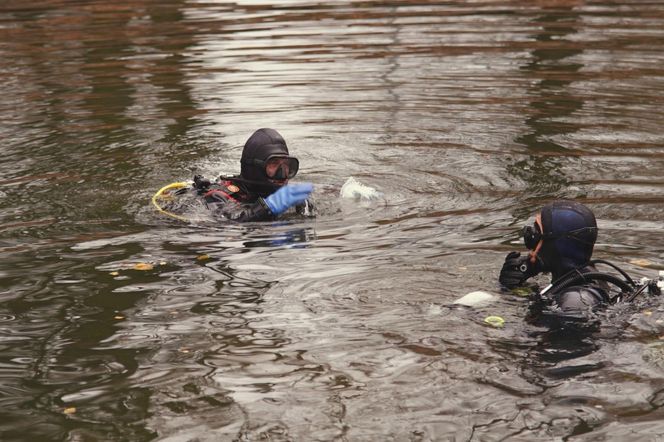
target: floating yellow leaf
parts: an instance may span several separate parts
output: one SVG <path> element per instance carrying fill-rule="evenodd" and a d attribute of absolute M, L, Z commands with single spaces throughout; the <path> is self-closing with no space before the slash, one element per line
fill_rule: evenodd
<path fill-rule="evenodd" d="M 158 264 L 162 265 L 162 266 L 167 264 L 167 262 L 166 261 L 162 261 Z"/>
<path fill-rule="evenodd" d="M 63 410 L 64 415 L 65 414 L 74 414 L 76 412 L 76 408 L 74 407 L 68 407 Z"/>
<path fill-rule="evenodd" d="M 145 271 L 151 270 L 155 267 L 152 264 L 148 263 L 138 263 L 134 265 L 134 269 L 136 270 Z"/>
<path fill-rule="evenodd" d="M 523 287 L 520 287 L 516 288 L 511 290 L 511 291 L 514 295 L 522 297 L 529 297 L 532 292 L 532 290 L 528 288 Z"/>
<path fill-rule="evenodd" d="M 205 254 L 198 256 L 197 259 L 198 260 L 200 261 L 210 259 L 210 256 L 206 254 Z"/>
<path fill-rule="evenodd" d="M 114 276 L 118 276 L 119 274 L 119 272 L 115 271 L 111 272 L 110 271 L 109 275 Z"/>
<path fill-rule="evenodd" d="M 190 351 L 189 349 L 183 348 L 179 350 L 182 353 L 189 353 Z"/>
<path fill-rule="evenodd" d="M 644 311 L 643 314 L 647 316 L 651 316 L 652 315 L 652 311 L 648 310 Z"/>
<path fill-rule="evenodd" d="M 113 319 L 120 320 L 125 319 L 124 316 L 118 315 L 117 315 L 113 317 L 115 318 Z"/>
<path fill-rule="evenodd" d="M 489 316 L 484 319 L 484 322 L 495 327 L 501 327 L 503 326 L 505 322 L 503 318 L 498 316 Z"/>
<path fill-rule="evenodd" d="M 630 260 L 630 263 L 635 265 L 643 267 L 647 267 L 653 265 L 653 262 L 650 261 L 646 259 L 632 259 L 634 260 Z"/>

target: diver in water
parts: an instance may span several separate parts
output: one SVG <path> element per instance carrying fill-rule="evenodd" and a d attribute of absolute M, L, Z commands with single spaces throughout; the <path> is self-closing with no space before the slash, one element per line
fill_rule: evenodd
<path fill-rule="evenodd" d="M 591 260 L 598 232 L 595 216 L 589 208 L 577 202 L 561 200 L 545 205 L 535 219 L 533 226 L 524 226 L 522 233 L 525 245 L 530 251 L 525 257 L 517 252 L 510 252 L 506 258 L 499 275 L 499 282 L 505 289 L 513 289 L 522 286 L 530 278 L 541 273 L 550 272 L 552 277 L 551 285 L 531 295 L 531 315 L 535 321 L 541 319 L 557 324 L 575 322 L 584 322 L 593 317 L 595 312 L 610 304 L 623 301 L 631 301 L 638 294 L 649 288 L 649 292 L 658 294 L 657 286 L 652 284 L 639 286 L 623 271 L 616 266 L 604 260 Z M 607 264 L 620 273 L 621 278 L 607 273 L 598 272 L 596 264 Z M 614 294 L 609 285 L 617 287 L 620 293 Z"/>
<path fill-rule="evenodd" d="M 308 199 L 313 190 L 313 185 L 309 183 L 291 184 L 287 182 L 297 174 L 299 167 L 299 160 L 290 155 L 284 138 L 274 129 L 263 128 L 254 132 L 245 143 L 241 158 L 241 173 L 237 176 L 226 177 L 221 176 L 214 183 L 198 175 L 194 177 L 194 188 L 198 195 L 203 198 L 206 206 L 215 213 L 233 221 L 258 221 L 273 220 L 293 207 L 298 214 L 310 214 L 311 205 Z"/>

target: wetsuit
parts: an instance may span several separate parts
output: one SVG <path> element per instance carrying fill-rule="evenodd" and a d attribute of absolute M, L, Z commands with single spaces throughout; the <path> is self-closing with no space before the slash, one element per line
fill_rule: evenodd
<path fill-rule="evenodd" d="M 545 205 L 537 216 L 532 226 L 525 226 L 522 230 L 524 245 L 531 251 L 526 257 L 517 252 L 512 252 L 507 255 L 499 277 L 502 286 L 509 289 L 519 287 L 529 278 L 543 272 L 550 272 L 552 276 L 551 286 L 535 294 L 532 299 L 533 312 L 560 319 L 582 320 L 592 316 L 592 313 L 611 302 L 607 286 L 604 281 L 591 278 L 597 272 L 591 261 L 592 254 L 598 231 L 595 217 L 591 210 L 578 202 L 559 200 Z M 587 278 L 581 277 L 582 274 L 589 274 Z"/>
<path fill-rule="evenodd" d="M 251 191 L 245 180 L 240 177 L 220 177 L 217 182 L 212 183 L 197 175 L 194 179 L 194 186 L 198 195 L 202 197 L 206 207 L 215 214 L 230 220 L 242 222 L 247 221 L 268 221 L 278 219 L 270 210 L 261 194 Z M 302 215 L 309 215 L 308 210 L 314 206 L 309 200 L 303 204 L 295 206 L 295 213 Z"/>
<path fill-rule="evenodd" d="M 236 221 L 269 221 L 288 213 L 293 212 L 306 216 L 313 216 L 313 206 L 309 200 L 314 188 L 313 183 L 288 183 L 299 171 L 299 160 L 290 155 L 285 140 L 275 129 L 261 128 L 254 132 L 245 143 L 240 161 L 241 171 L 238 176 L 228 177 L 219 177 L 214 183 L 199 175 L 195 175 L 193 188 L 188 188 L 177 183 L 164 187 L 153 198 L 153 202 L 160 211 L 176 218 L 187 220 L 184 216 L 179 215 L 192 199 L 200 201 L 217 216 Z M 179 189 L 167 195 L 162 192 L 173 187 Z M 162 196 L 162 207 L 156 201 L 156 196 Z"/>
<path fill-rule="evenodd" d="M 531 303 L 532 311 L 531 317 L 536 316 L 540 313 L 545 313 L 549 315 L 556 315 L 562 318 L 581 319 L 589 316 L 598 309 L 610 303 L 610 298 L 607 285 L 603 282 L 592 280 L 585 282 L 576 283 L 570 286 L 561 284 L 566 280 L 568 275 L 588 274 L 597 272 L 594 266 L 589 264 L 581 266 L 566 268 L 566 272 L 553 272 L 551 287 L 542 293 L 538 290 L 533 294 Z M 508 289 L 513 289 L 524 285 L 526 280 L 544 271 L 542 264 L 538 261 L 533 264 L 527 256 L 522 256 L 517 253 L 513 253 L 508 256 L 501 272 L 499 280 L 502 286 Z"/>

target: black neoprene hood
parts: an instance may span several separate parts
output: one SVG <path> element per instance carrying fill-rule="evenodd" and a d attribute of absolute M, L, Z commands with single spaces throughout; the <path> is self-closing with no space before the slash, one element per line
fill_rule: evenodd
<path fill-rule="evenodd" d="M 240 176 L 235 178 L 236 181 L 243 183 L 247 190 L 260 196 L 265 197 L 271 194 L 281 187 L 284 183 L 275 183 L 268 178 L 265 172 L 265 162 L 269 157 L 274 156 L 290 157 L 287 145 L 284 139 L 276 130 L 268 128 L 261 128 L 254 132 L 249 138 L 244 146 L 241 158 L 241 171 Z"/>
<path fill-rule="evenodd" d="M 268 181 L 262 168 L 252 163 L 256 160 L 266 161 L 270 156 L 277 155 L 289 156 L 288 148 L 284 139 L 276 130 L 268 128 L 261 128 L 253 133 L 245 144 L 242 154 L 241 161 L 241 174 L 243 178 L 255 181 Z"/>
<path fill-rule="evenodd" d="M 555 237 L 544 241 L 539 254 L 548 270 L 552 272 L 554 277 L 580 266 L 586 265 L 591 258 L 597 236 L 597 225 L 595 217 L 592 211 L 584 205 L 575 201 L 559 200 L 542 207 L 541 218 L 544 235 L 551 235 Z M 564 235 L 570 232 L 578 232 L 570 236 Z"/>
<path fill-rule="evenodd" d="M 593 213 L 589 208 L 582 204 L 574 201 L 562 200 L 558 200 L 544 206 L 541 211 L 541 218 L 544 234 L 559 234 L 568 232 L 579 229 L 590 227 L 597 228 L 596 219 Z M 595 239 L 592 239 L 593 244 Z"/>

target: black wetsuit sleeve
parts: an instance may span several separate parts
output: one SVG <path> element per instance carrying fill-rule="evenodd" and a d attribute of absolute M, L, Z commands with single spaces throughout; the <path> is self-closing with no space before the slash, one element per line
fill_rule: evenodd
<path fill-rule="evenodd" d="M 206 206 L 214 213 L 232 221 L 244 222 L 249 221 L 266 221 L 275 219 L 275 217 L 271 212 L 262 198 L 259 198 L 256 202 L 250 203 L 242 203 L 234 200 L 222 191 L 210 191 L 204 197 Z"/>

